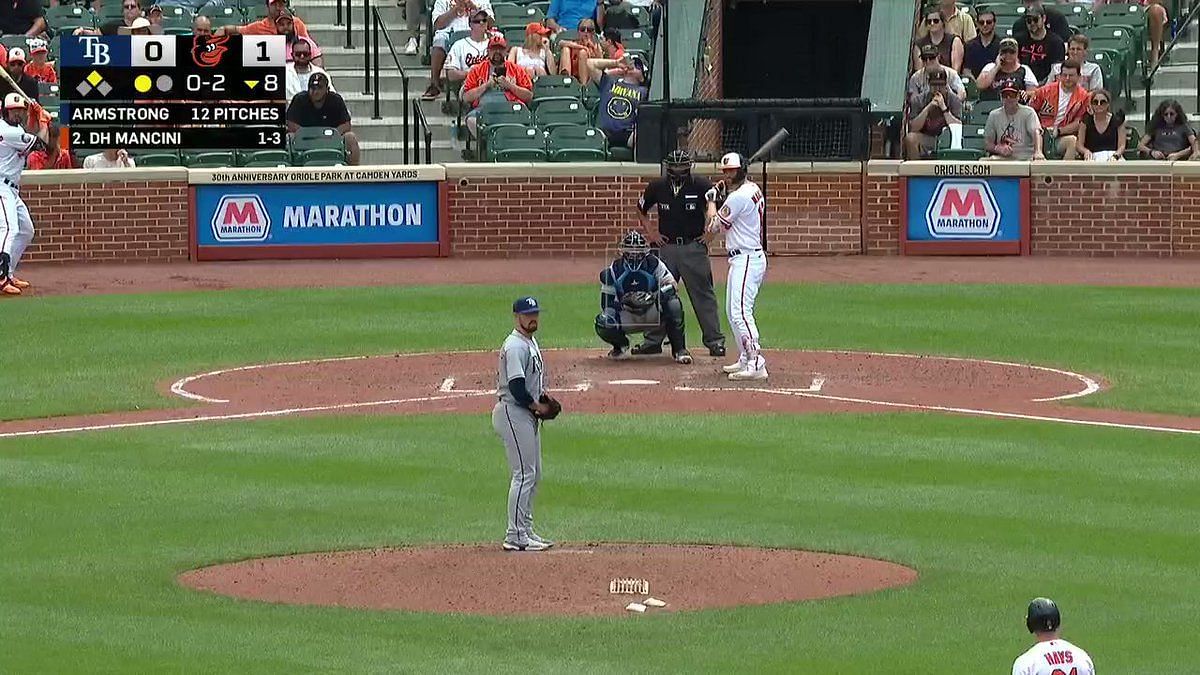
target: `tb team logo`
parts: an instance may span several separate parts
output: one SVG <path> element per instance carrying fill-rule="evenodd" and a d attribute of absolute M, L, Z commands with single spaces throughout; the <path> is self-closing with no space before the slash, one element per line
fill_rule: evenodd
<path fill-rule="evenodd" d="M 1001 216 L 1000 208 L 990 186 L 986 180 L 970 179 L 946 179 L 938 182 L 926 211 L 926 221 L 930 236 L 934 238 L 948 238 L 991 239 L 997 235 Z"/>
<path fill-rule="evenodd" d="M 222 198 L 215 209 L 211 223 L 213 234 L 218 242 L 246 242 L 265 241 L 270 231 L 270 217 L 259 195 L 227 195 Z"/>

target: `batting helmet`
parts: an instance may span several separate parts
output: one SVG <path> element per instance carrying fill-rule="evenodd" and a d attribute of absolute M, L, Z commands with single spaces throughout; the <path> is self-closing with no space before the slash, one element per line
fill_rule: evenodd
<path fill-rule="evenodd" d="M 1055 603 L 1048 598 L 1040 597 L 1030 601 L 1027 612 L 1026 624 L 1030 633 L 1044 632 L 1048 633 L 1057 630 L 1061 622 L 1060 612 Z"/>
<path fill-rule="evenodd" d="M 731 170 L 735 170 L 733 178 L 736 183 L 746 179 L 748 167 L 746 158 L 736 152 L 731 152 L 722 156 L 720 163 L 722 171 Z"/>
<path fill-rule="evenodd" d="M 27 108 L 27 102 L 21 95 L 15 92 L 10 92 L 5 96 L 3 105 L 5 110 L 14 109 L 23 109 Z"/>
<path fill-rule="evenodd" d="M 668 177 L 674 182 L 680 182 L 688 177 L 693 169 L 694 163 L 692 158 L 688 152 L 684 150 L 675 150 L 669 154 L 663 163 Z"/>
<path fill-rule="evenodd" d="M 650 248 L 646 238 L 639 232 L 635 230 L 630 230 L 623 238 L 619 247 L 619 251 L 624 259 L 631 264 L 638 264 L 649 254 Z"/>

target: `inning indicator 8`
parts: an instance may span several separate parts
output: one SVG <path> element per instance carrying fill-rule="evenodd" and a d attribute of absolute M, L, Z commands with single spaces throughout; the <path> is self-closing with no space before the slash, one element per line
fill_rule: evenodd
<path fill-rule="evenodd" d="M 64 100 L 73 102 L 130 101 L 281 101 L 285 101 L 286 45 L 284 36 L 185 36 L 167 35 L 71 36 L 61 37 L 60 92 Z"/>

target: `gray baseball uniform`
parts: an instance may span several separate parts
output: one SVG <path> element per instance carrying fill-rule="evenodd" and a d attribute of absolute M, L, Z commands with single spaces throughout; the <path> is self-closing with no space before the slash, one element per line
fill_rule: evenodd
<path fill-rule="evenodd" d="M 508 522 L 506 541 L 525 544 L 532 529 L 532 508 L 541 474 L 541 451 L 539 427 L 540 422 L 529 409 L 517 402 L 510 390 L 510 381 L 524 377 L 526 390 L 535 402 L 544 391 L 544 368 L 540 350 L 535 339 L 524 335 L 515 329 L 504 342 L 500 351 L 497 384 L 498 403 L 494 407 L 492 418 L 494 429 L 504 443 L 511 474 L 508 502 Z"/>

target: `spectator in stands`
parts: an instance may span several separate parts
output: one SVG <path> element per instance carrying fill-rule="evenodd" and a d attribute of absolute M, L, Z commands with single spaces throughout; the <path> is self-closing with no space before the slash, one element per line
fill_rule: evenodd
<path fill-rule="evenodd" d="M 1030 32 L 1030 26 L 1026 19 L 1031 11 L 1035 11 L 1044 16 L 1045 22 L 1044 27 L 1050 32 L 1059 36 L 1060 42 L 1064 42 L 1072 34 L 1066 18 L 1060 11 L 1053 7 L 1044 6 L 1042 0 L 1024 0 L 1026 11 L 1025 16 L 1019 17 L 1012 26 L 1012 36 L 1020 41 L 1024 35 Z"/>
<path fill-rule="evenodd" d="M 309 75 L 307 91 L 296 94 L 287 108 L 287 125 L 289 133 L 294 134 L 302 127 L 331 128 L 337 129 L 341 133 L 344 140 L 348 157 L 346 162 L 350 165 L 358 165 L 361 157 L 360 146 L 351 124 L 351 116 L 342 97 L 337 93 L 330 91 L 330 83 L 327 74 L 320 72 Z"/>
<path fill-rule="evenodd" d="M 1160 0 L 1120 0 L 1119 4 L 1141 4 L 1144 8 L 1147 21 L 1147 34 L 1150 44 L 1150 48 L 1148 67 L 1152 68 L 1161 57 L 1164 33 L 1170 20 L 1169 14 Z M 1112 0 L 1095 0 L 1092 10 L 1098 13 L 1103 5 L 1107 4 Z"/>
<path fill-rule="evenodd" d="M 122 149 L 107 149 L 100 153 L 91 155 L 84 158 L 83 163 L 83 169 L 135 168 L 136 164 L 133 158 L 129 156 L 126 150 Z"/>
<path fill-rule="evenodd" d="M 36 101 L 40 99 L 38 81 L 24 72 L 27 64 L 26 56 L 23 49 L 17 47 L 9 50 L 7 63 L 4 67 L 13 81 L 17 84 L 24 95 Z M 0 98 L 14 90 L 8 81 L 0 81 Z"/>
<path fill-rule="evenodd" d="M 963 69 L 962 75 L 976 79 L 987 64 L 995 62 L 999 54 L 999 40 L 995 32 L 996 24 L 996 14 L 987 8 L 979 12 L 977 20 L 978 32 L 976 38 L 967 42 L 964 51 Z"/>
<path fill-rule="evenodd" d="M 1079 133 L 1077 147 L 1082 160 L 1099 161 L 1121 161 L 1126 150 L 1127 132 L 1124 113 L 1120 111 L 1113 112 L 1111 94 L 1103 88 L 1091 91 L 1091 111 L 1084 117 Z"/>
<path fill-rule="evenodd" d="M 559 65 L 560 73 L 569 75 L 582 82 L 588 73 L 587 60 L 593 58 L 600 58 L 604 55 L 603 46 L 597 39 L 597 33 L 596 22 L 589 17 L 580 21 L 577 27 L 578 36 L 577 40 L 562 40 L 558 43 L 561 50 Z"/>
<path fill-rule="evenodd" d="M 641 55 L 627 55 L 618 60 L 593 58 L 588 60 L 589 76 L 598 80 L 600 96 L 597 125 L 605 134 L 610 146 L 634 148 L 638 108 L 647 97 L 648 68 Z"/>
<path fill-rule="evenodd" d="M 603 28 L 631 29 L 638 28 L 640 25 L 636 18 L 630 14 L 629 10 L 633 7 L 638 7 L 650 13 L 651 21 L 650 34 L 655 37 L 661 20 L 662 6 L 658 0 L 603 0 L 604 9 L 598 12 L 598 25 Z"/>
<path fill-rule="evenodd" d="M 213 32 L 211 20 L 208 16 L 198 15 L 193 18 L 192 27 L 192 35 L 207 37 L 212 36 Z"/>
<path fill-rule="evenodd" d="M 1039 83 L 1047 83 L 1052 65 L 1065 61 L 1064 39 L 1047 29 L 1046 16 L 1041 8 L 1035 5 L 1029 8 L 1023 18 L 1028 31 L 1016 38 L 1018 39 L 1020 62 L 1028 66 Z"/>
<path fill-rule="evenodd" d="M 34 39 L 29 41 L 31 57 L 31 61 L 26 67 L 24 73 L 41 82 L 52 84 L 58 84 L 58 79 L 55 64 L 48 61 L 48 48 L 45 39 Z"/>
<path fill-rule="evenodd" d="M 1005 37 L 1000 40 L 998 55 L 995 61 L 986 65 L 978 75 L 977 84 L 981 100 L 995 100 L 1000 98 L 1000 92 L 1006 87 L 1011 85 L 1024 94 L 1032 93 L 1038 86 L 1037 80 L 1029 67 L 1020 63 L 1018 59 L 1019 44 L 1015 38 Z"/>
<path fill-rule="evenodd" d="M 929 27 L 929 32 L 927 36 L 918 40 L 913 49 L 913 70 L 919 69 L 921 65 L 920 56 L 922 46 L 931 45 L 937 49 L 939 62 L 957 71 L 961 70 L 964 53 L 964 42 L 960 37 L 946 31 L 940 11 L 935 9 L 926 14 L 925 23 Z"/>
<path fill-rule="evenodd" d="M 1138 146 L 1139 155 L 1145 158 L 1170 161 L 1183 160 L 1200 152 L 1195 131 L 1190 127 L 1181 104 L 1175 100 L 1167 100 L 1159 105 L 1147 127 L 1147 132 L 1140 140 Z"/>
<path fill-rule="evenodd" d="M 489 29 L 491 22 L 490 16 L 486 10 L 479 9 L 470 20 L 470 35 L 457 40 L 450 48 L 447 57 L 444 70 L 448 82 L 456 85 L 465 79 L 468 71 L 476 65 L 488 59 L 489 41 L 490 37 Z"/>
<path fill-rule="evenodd" d="M 461 95 L 463 101 L 471 104 L 473 109 L 466 115 L 466 122 L 469 132 L 473 137 L 477 136 L 479 107 L 482 102 L 494 100 L 505 100 L 515 103 L 529 104 L 533 97 L 533 87 L 532 80 L 526 70 L 515 63 L 507 60 L 508 46 L 503 35 L 494 35 L 489 39 L 488 52 L 488 59 L 476 65 L 469 70 L 462 86 Z"/>
<path fill-rule="evenodd" d="M 430 85 L 422 96 L 422 100 L 436 100 L 441 94 L 441 80 L 448 53 L 450 36 L 453 32 L 470 30 L 472 17 L 482 10 L 487 11 L 490 17 L 492 10 L 490 0 L 435 0 L 432 12 L 434 19 L 434 33 L 431 49 Z"/>
<path fill-rule="evenodd" d="M 947 33 L 959 36 L 965 45 L 974 39 L 977 34 L 975 22 L 972 18 L 969 10 L 965 8 L 959 8 L 954 0 L 939 0 L 938 11 L 942 19 L 942 25 Z M 923 21 L 916 27 L 916 38 L 920 40 L 928 36 L 930 32 L 928 24 Z"/>
<path fill-rule="evenodd" d="M 295 31 L 295 14 L 290 10 L 286 9 L 281 11 L 276 21 L 276 27 L 279 34 L 285 37 L 286 50 L 285 61 L 294 61 L 294 51 L 297 44 L 304 42 L 309 46 L 310 60 L 318 63 L 322 61 L 323 53 L 320 47 L 313 38 L 298 35 Z"/>
<path fill-rule="evenodd" d="M 596 0 L 551 0 L 549 8 L 546 14 L 546 24 L 555 35 L 569 26 L 576 25 L 585 18 L 595 20 L 597 5 Z"/>
<path fill-rule="evenodd" d="M 118 20 L 107 22 L 101 25 L 98 30 L 86 28 L 78 28 L 73 31 L 73 35 L 117 35 L 122 28 L 131 29 L 135 21 L 143 16 L 137 0 L 122 0 L 122 18 Z"/>
<path fill-rule="evenodd" d="M 406 28 L 410 36 L 404 48 L 404 53 L 408 55 L 416 55 L 419 49 L 419 42 L 420 31 L 424 14 L 425 4 L 424 0 L 403 0 L 405 9 L 405 18 Z"/>
<path fill-rule="evenodd" d="M 146 15 L 150 24 L 151 34 L 164 34 L 163 20 L 164 16 L 163 10 L 160 5 L 155 4 L 148 9 Z"/>
<path fill-rule="evenodd" d="M 29 37 L 39 36 L 46 32 L 47 24 L 43 14 L 43 8 L 40 0 L 9 0 L 0 12 L 0 35 L 23 35 Z"/>
<path fill-rule="evenodd" d="M 1087 36 L 1081 33 L 1070 38 L 1068 42 L 1067 59 L 1081 64 L 1082 68 L 1080 78 L 1080 86 L 1089 91 L 1094 91 L 1104 87 L 1103 75 L 1099 64 L 1087 61 L 1088 51 L 1090 40 Z M 1053 64 L 1049 76 L 1051 80 L 1056 79 L 1061 71 L 1062 64 Z"/>
<path fill-rule="evenodd" d="M 293 46 L 293 61 L 286 64 L 285 71 L 286 75 L 285 94 L 289 102 L 294 99 L 297 94 L 308 90 L 310 76 L 315 73 L 322 73 L 329 81 L 329 91 L 336 93 L 336 89 L 332 84 L 327 72 L 321 68 L 311 63 L 311 47 L 309 41 L 302 39 Z"/>
<path fill-rule="evenodd" d="M 291 29 L 296 36 L 312 39 L 306 25 L 303 20 L 288 9 L 284 0 L 267 0 L 267 17 L 242 26 L 225 26 L 219 29 L 216 33 L 230 35 L 236 34 L 247 35 L 280 35 L 280 25 L 278 21 L 281 14 L 285 13 L 291 20 Z M 312 62 L 318 65 L 323 65 L 319 47 L 315 46 L 316 42 L 312 41 L 314 48 Z M 285 22 L 283 25 L 285 28 L 289 25 Z"/>
<path fill-rule="evenodd" d="M 1045 135 L 1054 143 L 1058 155 L 1067 161 L 1076 159 L 1077 136 L 1083 119 L 1089 108 L 1091 100 L 1089 92 L 1079 85 L 1080 66 L 1078 62 L 1068 60 L 1063 65 L 1057 82 L 1051 82 L 1037 89 L 1029 98 L 1029 106 L 1033 108 L 1038 115 Z"/>
<path fill-rule="evenodd" d="M 936 148 L 939 136 L 951 124 L 961 124 L 962 112 L 962 100 L 947 87 L 948 75 L 944 68 L 936 63 L 930 63 L 923 71 L 929 84 L 930 90 L 922 96 L 909 99 L 909 109 L 912 116 L 909 121 L 909 130 L 905 138 L 906 158 L 912 160 L 919 159 L 930 156 Z"/>
<path fill-rule="evenodd" d="M 611 59 L 618 60 L 624 55 L 625 49 L 623 43 L 623 37 L 620 31 L 614 28 L 604 28 L 601 33 L 601 42 L 604 53 L 603 57 Z"/>
<path fill-rule="evenodd" d="M 128 35 L 151 35 L 153 32 L 153 26 L 148 18 L 140 17 L 135 19 L 128 29 Z"/>
<path fill-rule="evenodd" d="M 46 149 L 33 151 L 27 159 L 27 168 L 31 170 L 62 169 L 74 169 L 78 167 L 70 153 L 61 151 L 61 141 L 62 127 L 52 122 L 48 128 L 48 133 Z"/>
<path fill-rule="evenodd" d="M 992 160 L 1045 160 L 1042 150 L 1042 136 L 1037 115 L 1032 108 L 1020 103 L 1019 97 L 1022 91 L 1010 83 L 1001 90 L 1002 106 L 989 113 L 984 129 L 985 150 L 989 155 L 983 159 Z"/>
<path fill-rule="evenodd" d="M 921 58 L 923 66 L 910 76 L 907 88 L 907 95 L 910 100 L 915 97 L 922 98 L 931 91 L 927 75 L 928 66 L 935 65 L 942 69 L 947 75 L 948 88 L 961 100 L 966 100 L 965 87 L 958 73 L 952 69 L 938 62 L 936 48 L 930 45 L 922 47 Z"/>
<path fill-rule="evenodd" d="M 557 71 L 553 53 L 550 49 L 546 39 L 550 32 L 549 28 L 540 23 L 533 22 L 526 25 L 525 40 L 524 44 L 513 47 L 509 54 L 509 59 L 526 70 L 532 78 L 549 74 Z"/>

